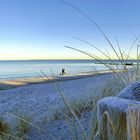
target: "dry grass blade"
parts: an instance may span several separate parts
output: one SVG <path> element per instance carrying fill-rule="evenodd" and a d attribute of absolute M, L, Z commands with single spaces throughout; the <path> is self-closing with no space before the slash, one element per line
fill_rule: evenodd
<path fill-rule="evenodd" d="M 21 120 L 29 124 L 40 131 L 41 131 L 41 128 L 40 128 L 32 123 L 22 118 L 15 115 L 11 113 L 7 113 L 7 114 L 12 116 L 18 119 L 19 120 Z"/>
<path fill-rule="evenodd" d="M 110 57 L 105 53 L 101 50 L 99 49 L 91 43 L 85 40 L 75 37 L 74 38 L 87 44 L 93 47 L 100 52 L 107 58 L 112 61 L 111 57 Z"/>
<path fill-rule="evenodd" d="M 121 59 L 122 64 L 124 64 L 124 61 L 123 54 L 120 47 L 119 42 L 117 37 L 116 36 L 116 40 L 118 48 L 120 53 Z"/>
<path fill-rule="evenodd" d="M 129 30 L 134 37 L 135 38 L 136 38 L 140 45 L 140 40 L 139 39 L 140 35 L 136 35 L 132 29 L 129 29 Z"/>
<path fill-rule="evenodd" d="M 80 52 L 87 55 L 88 56 L 92 58 L 93 58 L 99 62 L 103 64 L 108 68 L 110 68 L 108 69 L 115 73 L 116 71 L 116 70 L 112 68 L 112 67 L 107 64 L 100 58 L 99 57 L 87 52 L 83 51 L 80 50 L 72 47 L 66 46 L 64 46 L 64 47 L 74 50 L 78 52 Z"/>
<path fill-rule="evenodd" d="M 40 70 L 40 72 L 44 75 L 47 80 L 49 80 L 49 78 L 44 72 Z"/>
<path fill-rule="evenodd" d="M 117 52 L 113 46 L 111 42 L 106 35 L 99 25 L 91 18 L 84 12 L 80 9 L 69 3 L 63 0 L 57 0 L 69 6 L 77 11 L 87 18 L 94 26 L 98 29 L 107 41 L 108 43 L 111 47 L 114 52 L 120 61 L 120 58 Z"/>
<path fill-rule="evenodd" d="M 115 133 L 115 128 L 111 119 L 110 118 L 110 117 L 107 111 L 105 111 L 99 121 L 100 124 L 102 120 L 106 115 L 112 128 L 114 135 Z M 98 133 L 99 133 L 99 132 L 98 131 Z"/>
<path fill-rule="evenodd" d="M 37 73 L 37 75 L 45 81 L 46 79 L 41 75 Z"/>
<path fill-rule="evenodd" d="M 127 59 L 129 59 L 130 54 L 132 50 L 132 49 L 137 41 L 138 39 L 137 37 L 132 44 L 129 50 L 127 55 Z"/>
<path fill-rule="evenodd" d="M 2 134 L 8 137 L 9 138 L 14 138 L 14 140 L 23 140 L 23 139 L 16 137 L 10 134 L 0 132 L 0 134 Z M 1 138 L 0 140 L 2 140 Z M 7 138 L 7 140 L 8 140 L 8 139 Z"/>
<path fill-rule="evenodd" d="M 75 113 L 72 108 L 70 104 L 66 98 L 63 94 L 56 81 L 55 83 L 56 89 L 57 89 L 64 102 L 64 104 L 65 104 L 67 108 L 75 118 L 77 121 L 77 122 L 81 129 L 85 140 L 87 140 L 87 136 L 83 127 L 80 121 Z M 55 80 L 55 77 L 53 73 L 52 68 L 51 70 L 52 74 Z"/>

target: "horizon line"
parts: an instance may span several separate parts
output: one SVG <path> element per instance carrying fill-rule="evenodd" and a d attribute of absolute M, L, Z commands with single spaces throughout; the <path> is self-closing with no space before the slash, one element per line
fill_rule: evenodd
<path fill-rule="evenodd" d="M 77 60 L 81 61 L 79 60 L 85 61 L 83 60 L 90 61 L 95 60 L 96 61 L 100 60 L 100 59 L 96 60 L 97 59 L 4 59 L 0 60 L 1 61 L 57 61 L 55 60 L 62 61 L 66 61 L 64 60 L 68 61 L 73 60 L 79 61 Z M 109 60 L 109 61 L 113 60 L 117 60 L 121 61 L 118 59 L 110 59 L 112 60 L 106 59 L 101 59 L 102 60 L 107 60 L 105 61 Z M 126 60 L 133 61 L 131 60 L 136 61 L 137 61 L 137 59 L 123 59 Z"/>

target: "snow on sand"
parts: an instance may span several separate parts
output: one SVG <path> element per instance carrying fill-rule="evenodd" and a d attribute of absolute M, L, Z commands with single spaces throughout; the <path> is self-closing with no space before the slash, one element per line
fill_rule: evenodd
<path fill-rule="evenodd" d="M 13 89 L 3 90 L 0 91 L 0 116 L 4 116 L 7 115 L 7 112 L 10 112 L 16 115 L 19 114 L 23 114 L 32 118 L 32 120 L 35 124 L 39 124 L 43 123 L 44 118 L 60 107 L 63 103 L 62 99 L 58 90 L 56 87 L 55 82 L 50 82 L 52 83 L 44 83 L 29 85 L 27 85 Z M 62 92 L 67 98 L 69 101 L 73 101 L 79 99 L 87 99 L 92 93 L 93 95 L 95 90 L 100 89 L 101 86 L 106 83 L 106 82 L 113 75 L 108 73 L 109 74 L 103 74 L 95 76 L 96 75 L 89 77 L 84 77 L 80 79 L 78 79 L 62 81 L 57 82 L 58 85 Z"/>

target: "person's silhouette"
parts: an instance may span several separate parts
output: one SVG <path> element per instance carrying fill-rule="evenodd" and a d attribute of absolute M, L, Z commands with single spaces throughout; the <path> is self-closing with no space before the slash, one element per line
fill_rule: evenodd
<path fill-rule="evenodd" d="M 66 74 L 65 73 L 65 69 L 63 67 L 62 69 L 62 75 Z"/>

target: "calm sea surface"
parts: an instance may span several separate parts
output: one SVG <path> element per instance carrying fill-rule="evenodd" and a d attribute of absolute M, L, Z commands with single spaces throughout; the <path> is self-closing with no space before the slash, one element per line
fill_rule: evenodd
<path fill-rule="evenodd" d="M 0 79 L 9 79 L 27 77 L 36 77 L 43 74 L 41 73 L 44 72 L 47 76 L 51 76 L 52 74 L 52 73 L 50 69 L 52 69 L 53 72 L 56 76 L 60 74 L 63 67 L 64 68 L 65 68 L 67 73 L 70 74 L 76 74 L 84 72 L 88 72 L 95 71 L 95 69 L 100 70 L 105 70 L 109 69 L 107 68 L 102 64 L 96 64 L 96 61 L 94 60 L 36 60 L 32 61 L 0 61 Z"/>

